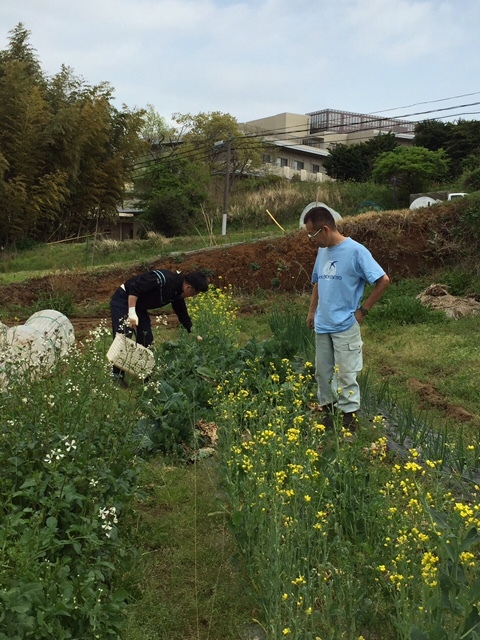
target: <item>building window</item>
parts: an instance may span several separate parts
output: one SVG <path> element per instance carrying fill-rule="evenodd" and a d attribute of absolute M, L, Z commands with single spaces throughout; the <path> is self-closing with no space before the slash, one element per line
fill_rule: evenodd
<path fill-rule="evenodd" d="M 271 155 L 267 154 L 263 154 L 262 158 L 262 162 L 265 164 L 268 164 L 272 162 L 272 160 Z"/>
<path fill-rule="evenodd" d="M 316 164 L 312 164 L 311 167 L 311 172 L 314 173 L 319 173 L 320 171 L 320 165 Z"/>
<path fill-rule="evenodd" d="M 289 165 L 288 159 L 286 158 L 279 157 L 278 160 L 278 165 L 281 167 L 288 167 Z"/>
<path fill-rule="evenodd" d="M 302 161 L 294 161 L 294 169 L 297 170 L 303 170 L 304 168 L 304 162 Z"/>

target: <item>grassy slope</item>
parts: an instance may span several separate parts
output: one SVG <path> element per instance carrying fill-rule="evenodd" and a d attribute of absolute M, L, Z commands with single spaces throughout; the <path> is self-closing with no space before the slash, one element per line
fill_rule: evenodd
<path fill-rule="evenodd" d="M 53 272 L 62 272 L 76 270 L 89 270 L 104 267 L 126 267 L 130 265 L 142 263 L 148 264 L 156 260 L 162 255 L 191 251 L 213 246 L 220 246 L 234 242 L 244 242 L 282 235 L 282 231 L 273 224 L 254 230 L 229 230 L 227 237 L 218 235 L 213 238 L 198 235 L 167 239 L 162 236 L 140 241 L 107 242 L 41 245 L 25 251 L 3 255 L 0 264 L 0 285 L 21 282 L 33 277 L 40 277 Z"/>

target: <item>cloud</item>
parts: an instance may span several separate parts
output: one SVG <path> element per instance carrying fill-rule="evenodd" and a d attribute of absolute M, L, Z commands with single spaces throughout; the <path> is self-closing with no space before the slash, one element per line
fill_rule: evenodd
<path fill-rule="evenodd" d="M 7 43 L 7 32 L 21 20 L 31 32 L 31 43 L 36 48 L 43 69 L 49 74 L 57 73 L 64 63 L 93 85 L 105 80 L 114 86 L 118 103 L 141 107 L 151 104 L 166 118 L 174 112 L 191 113 L 217 110 L 230 113 L 242 121 L 288 111 L 304 113 L 328 107 L 353 111 L 371 111 L 475 90 L 476 65 L 480 52 L 480 45 L 472 26 L 480 22 L 480 3 L 476 0 L 343 0 L 141 0 L 86 0 L 66 6 L 64 0 L 0 2 L 0 24 L 7 26 L 1 35 Z"/>
<path fill-rule="evenodd" d="M 356 52 L 362 56 L 380 56 L 399 66 L 408 64 L 427 55 L 440 54 L 445 50 L 461 43 L 465 31 L 454 19 L 459 7 L 447 2 L 420 2 L 416 0 L 365 0 L 360 3 L 355 2 L 349 9 L 346 16 L 347 21 L 352 31 L 352 43 Z"/>

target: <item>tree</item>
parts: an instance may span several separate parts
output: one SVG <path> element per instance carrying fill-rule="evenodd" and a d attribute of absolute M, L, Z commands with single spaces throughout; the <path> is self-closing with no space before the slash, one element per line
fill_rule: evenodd
<path fill-rule="evenodd" d="M 166 120 L 154 109 L 153 105 L 148 104 L 143 117 L 143 124 L 140 131 L 140 137 L 150 145 L 159 145 L 171 137 L 173 134 L 172 128 L 168 126 Z"/>
<path fill-rule="evenodd" d="M 360 144 L 350 145 L 339 144 L 329 150 L 330 155 L 324 160 L 324 165 L 327 175 L 335 179 L 344 181 L 351 180 L 357 182 L 362 181 L 362 177 L 364 173 L 364 169 L 362 163 L 362 156 Z"/>
<path fill-rule="evenodd" d="M 3 224 L 0 230 L 0 243 L 7 244 L 26 238 L 44 240 L 92 230 L 98 217 L 114 216 L 123 196 L 124 186 L 133 169 L 133 164 L 144 144 L 139 138 L 143 111 L 116 110 L 112 105 L 112 88 L 106 82 L 93 87 L 75 76 L 66 66 L 54 78 L 46 78 L 28 42 L 29 33 L 20 23 L 12 32 L 9 47 L 0 53 L 0 147 L 2 158 L 0 165 L 0 210 Z"/>
<path fill-rule="evenodd" d="M 452 123 L 447 123 L 435 120 L 428 120 L 417 123 L 415 126 L 415 146 L 422 146 L 432 151 L 437 151 L 440 149 L 446 149 L 449 140 L 451 136 L 452 129 L 455 125 Z"/>
<path fill-rule="evenodd" d="M 445 149 L 451 160 L 451 173 L 454 178 L 461 174 L 464 167 L 470 160 L 474 159 L 480 152 L 480 121 L 472 121 L 460 120 L 451 128 L 451 134 Z"/>
<path fill-rule="evenodd" d="M 39 84 L 45 81 L 36 52 L 29 42 L 30 33 L 20 21 L 10 32 L 9 43 L 8 49 L 0 52 L 0 67 L 10 62 L 21 63 L 25 75 L 33 79 Z"/>
<path fill-rule="evenodd" d="M 45 89 L 46 81 L 41 72 L 35 56 L 27 41 L 28 33 L 21 23 L 11 32 L 9 49 L 0 53 L 0 113 L 2 124 L 0 131 L 0 147 L 3 157 L 1 177 L 3 184 L 0 190 L 0 207 L 6 220 L 0 231 L 0 243 L 5 244 L 17 241 L 30 234 L 34 235 L 38 216 L 45 215 L 50 218 L 58 212 L 64 197 L 64 176 L 59 173 L 47 175 L 45 168 L 49 139 L 46 130 L 52 115 L 50 106 L 45 97 Z M 54 185 L 57 199 L 52 195 L 49 199 L 51 207 L 44 208 L 46 183 Z"/>
<path fill-rule="evenodd" d="M 468 121 L 462 119 L 455 123 L 435 121 L 425 121 L 418 123 L 415 127 L 415 143 L 433 151 L 444 149 L 450 161 L 449 170 L 450 177 L 456 178 L 467 168 L 478 166 L 478 157 L 480 153 L 480 124 L 479 120 Z"/>
<path fill-rule="evenodd" d="M 408 201 L 409 193 L 416 193 L 426 190 L 432 183 L 441 181 L 448 174 L 448 158 L 442 149 L 435 152 L 421 147 L 409 147 L 399 146 L 394 151 L 383 153 L 375 161 L 372 177 L 378 182 L 395 183 L 400 197 L 405 205 Z"/>
<path fill-rule="evenodd" d="M 208 199 L 208 190 L 209 176 L 205 166 L 197 162 L 193 162 L 183 157 L 167 157 L 152 164 L 143 171 L 136 181 L 136 194 L 139 198 L 146 219 L 152 227 L 168 236 L 190 233 L 194 222 L 197 217 L 201 207 Z"/>
<path fill-rule="evenodd" d="M 356 182 L 364 182 L 370 180 L 375 160 L 381 153 L 394 150 L 398 145 L 394 134 L 390 133 L 378 136 L 367 141 L 351 145 L 346 145 L 340 144 L 330 150 L 330 155 L 326 159 L 324 164 L 327 175 L 336 179 L 345 180 L 352 180 Z"/>
<path fill-rule="evenodd" d="M 207 166 L 210 175 L 225 175 L 227 160 L 227 143 L 230 147 L 229 166 L 230 188 L 234 182 L 252 170 L 260 166 L 263 143 L 261 139 L 246 135 L 240 130 L 237 120 L 232 115 L 218 112 L 200 113 L 196 115 L 186 114 L 174 114 L 173 118 L 180 127 L 180 136 L 182 143 L 179 153 L 203 163 Z"/>
<path fill-rule="evenodd" d="M 173 118 L 179 129 L 170 133 L 169 138 L 151 148 L 151 157 L 143 158 L 139 164 L 140 170 L 136 182 L 136 191 L 146 212 L 146 217 L 153 226 L 167 235 L 183 233 L 192 227 L 192 222 L 198 217 L 202 205 L 207 203 L 211 194 L 219 187 L 224 192 L 224 176 L 228 176 L 229 190 L 236 180 L 261 163 L 262 141 L 244 135 L 234 117 L 220 112 L 194 114 L 174 114 Z M 221 176 L 221 181 L 214 179 Z"/>
<path fill-rule="evenodd" d="M 471 170 L 465 172 L 462 176 L 462 184 L 465 189 L 469 191 L 480 191 L 480 166 L 479 166 Z"/>

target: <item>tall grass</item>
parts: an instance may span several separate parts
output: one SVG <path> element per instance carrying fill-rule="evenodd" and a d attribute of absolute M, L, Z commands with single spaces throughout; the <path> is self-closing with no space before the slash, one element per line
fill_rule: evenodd
<path fill-rule="evenodd" d="M 353 215 L 366 211 L 378 208 L 387 210 L 396 208 L 392 193 L 390 188 L 370 182 L 366 183 L 342 182 L 329 181 L 321 184 L 308 182 L 302 183 L 283 183 L 250 191 L 241 191 L 232 195 L 229 213 L 234 225 L 247 224 L 254 226 L 263 224 L 268 218 L 267 208 L 281 224 L 298 224 L 301 213 L 307 204 L 314 201 L 323 202 L 344 216 Z"/>

